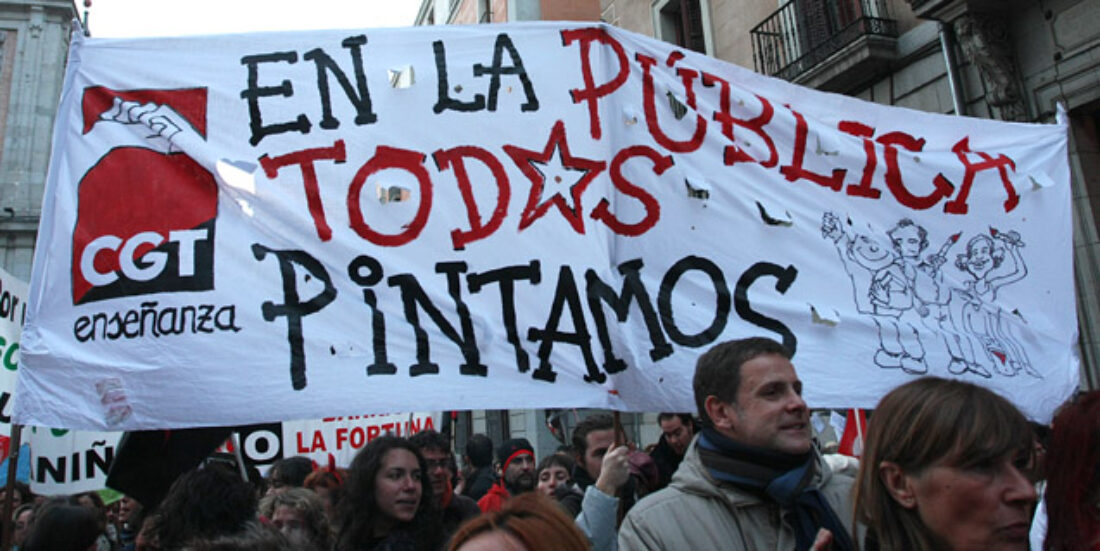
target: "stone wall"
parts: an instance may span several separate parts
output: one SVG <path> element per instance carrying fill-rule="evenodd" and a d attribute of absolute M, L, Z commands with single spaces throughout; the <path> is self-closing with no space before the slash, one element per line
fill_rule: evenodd
<path fill-rule="evenodd" d="M 0 266 L 20 279 L 29 280 L 35 235 L 37 230 L 51 145 L 54 118 L 59 100 L 69 39 L 72 4 L 66 0 L 26 0 L 13 2 L 0 2 L 0 30 L 3 42 L 0 52 L 0 129 L 3 138 L 0 153 Z"/>

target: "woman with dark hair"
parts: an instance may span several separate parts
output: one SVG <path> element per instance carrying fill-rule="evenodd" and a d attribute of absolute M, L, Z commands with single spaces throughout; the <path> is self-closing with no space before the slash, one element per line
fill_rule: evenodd
<path fill-rule="evenodd" d="M 278 460 L 272 465 L 268 472 L 268 481 L 267 495 L 279 493 L 289 488 L 302 486 L 306 478 L 313 470 L 313 464 L 309 458 L 302 456 L 295 456 Z"/>
<path fill-rule="evenodd" d="M 869 425 L 860 470 L 854 490 L 856 520 L 868 526 L 867 549 L 928 551 L 951 550 L 1027 550 L 1031 508 L 1037 496 L 1029 476 L 1033 450 L 1032 433 L 1026 419 L 1010 402 L 982 387 L 959 381 L 927 377 L 897 387 L 881 400 Z"/>
<path fill-rule="evenodd" d="M 76 504 L 84 507 L 90 510 L 95 516 L 101 533 L 96 542 L 96 551 L 111 551 L 113 547 L 111 533 L 107 519 L 107 508 L 103 501 L 101 496 L 96 492 L 86 492 L 73 496 Z"/>
<path fill-rule="evenodd" d="M 1045 498 L 1048 521 L 1046 538 L 1043 547 L 1044 551 L 1100 551 L 1100 391 L 1091 391 L 1061 409 L 1054 419 L 1046 460 L 1049 465 Z"/>
<path fill-rule="evenodd" d="M 35 506 L 29 503 L 25 503 L 17 507 L 13 513 L 13 534 L 11 542 L 13 550 L 17 550 L 22 548 L 23 543 L 33 524 Z"/>
<path fill-rule="evenodd" d="M 350 467 L 336 507 L 338 534 L 335 549 L 339 551 L 399 551 L 410 550 L 425 551 L 437 549 L 441 543 L 438 515 L 432 509 L 431 483 L 425 461 L 416 448 L 405 439 L 387 435 L 373 440 L 357 454 Z"/>
<path fill-rule="evenodd" d="M 21 551 L 87 551 L 95 549 L 96 540 L 100 533 L 97 521 L 93 512 L 82 506 L 63 504 L 51 504 L 44 507 L 37 517 L 26 539 L 21 547 Z"/>
<path fill-rule="evenodd" d="M 537 490 L 549 497 L 557 498 L 556 492 L 559 487 L 569 488 L 572 484 L 572 472 L 575 462 L 565 454 L 555 453 L 542 458 L 536 469 L 538 483 Z"/>
<path fill-rule="evenodd" d="M 194 539 L 210 539 L 239 532 L 256 518 L 257 505 L 253 489 L 250 484 L 241 479 L 239 472 L 225 463 L 212 461 L 186 472 L 175 481 L 158 507 L 155 517 L 147 521 L 142 528 L 143 537 L 157 541 L 160 548 L 170 550 L 177 549 Z"/>

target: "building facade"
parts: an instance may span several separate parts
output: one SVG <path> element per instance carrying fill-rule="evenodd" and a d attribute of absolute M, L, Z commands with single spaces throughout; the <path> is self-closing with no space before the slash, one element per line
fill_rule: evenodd
<path fill-rule="evenodd" d="M 0 145 L 0 268 L 25 281 L 29 281 L 53 132 L 53 124 L 61 91 L 73 16 L 73 3 L 69 0 L 22 0 L 0 2 Z"/>
<path fill-rule="evenodd" d="M 415 21 L 415 25 L 494 23 L 547 20 L 574 21 L 598 21 L 600 17 L 600 3 L 596 0 L 422 0 L 421 7 Z"/>

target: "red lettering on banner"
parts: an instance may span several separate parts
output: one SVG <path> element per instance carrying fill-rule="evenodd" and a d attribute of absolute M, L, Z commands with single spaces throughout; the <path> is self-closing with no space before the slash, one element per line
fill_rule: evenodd
<path fill-rule="evenodd" d="M 772 138 L 762 128 L 771 121 L 774 113 L 774 106 L 765 98 L 756 94 L 757 99 L 761 102 L 761 113 L 757 116 L 747 120 L 733 117 L 731 112 L 732 106 L 729 82 L 716 76 L 703 72 L 702 77 L 703 86 L 712 86 L 719 83 L 719 110 L 714 112 L 713 119 L 720 124 L 722 134 L 728 138 L 731 142 L 735 140 L 734 131 L 734 125 L 739 125 L 753 132 L 762 139 L 769 152 L 769 159 L 762 161 L 753 158 L 735 144 L 727 145 L 724 151 L 724 163 L 729 166 L 739 162 L 752 162 L 757 163 L 766 168 L 774 168 L 778 163 L 778 151 Z"/>
<path fill-rule="evenodd" d="M 302 432 L 296 432 L 296 444 L 297 454 L 305 454 L 311 451 L 307 448 L 306 448 L 303 442 L 303 436 Z"/>
<path fill-rule="evenodd" d="M 350 186 L 347 200 L 351 227 L 358 235 L 379 246 L 396 247 L 410 242 L 418 236 L 426 224 L 432 206 L 432 184 L 428 173 L 424 166 L 425 155 L 415 151 L 384 146 L 378 146 L 374 156 L 360 168 Z M 401 233 L 390 235 L 380 233 L 372 229 L 364 220 L 360 204 L 362 188 L 370 176 L 384 169 L 399 169 L 410 173 L 417 179 L 420 195 L 420 203 L 414 218 Z"/>
<path fill-rule="evenodd" d="M 338 427 L 336 430 L 336 450 L 344 449 L 344 445 L 348 440 L 348 433 L 349 431 L 347 427 Z"/>
<path fill-rule="evenodd" d="M 911 152 L 918 152 L 923 150 L 926 140 L 922 138 L 918 139 L 903 132 L 890 132 L 880 136 L 876 141 L 884 145 L 884 156 L 886 164 L 886 172 L 885 179 L 887 187 L 899 203 L 912 209 L 921 210 L 927 209 L 935 205 L 943 198 L 949 197 L 953 190 L 953 186 L 943 178 L 934 179 L 934 190 L 925 196 L 917 196 L 911 193 L 904 184 L 898 163 L 898 150 L 896 146 L 900 146 Z"/>
<path fill-rule="evenodd" d="M 1011 212 L 1019 203 L 1019 197 L 1008 177 L 1006 167 L 1016 171 L 1014 160 L 1003 154 L 995 158 L 984 152 L 970 150 L 969 137 L 964 137 L 951 148 L 966 168 L 964 179 L 957 196 L 945 204 L 944 209 L 945 213 L 960 214 L 966 214 L 968 210 L 967 200 L 972 185 L 977 174 L 983 171 L 995 169 L 998 173 L 1002 184 L 1008 196 L 1003 205 L 1005 212 Z M 967 155 L 972 153 L 979 156 L 983 161 L 972 164 Z M 942 178 L 942 174 L 937 176 L 937 180 Z"/>
<path fill-rule="evenodd" d="M 873 178 L 877 163 L 877 156 L 874 143 L 870 138 L 874 135 L 875 129 L 869 126 L 855 121 L 841 121 L 838 125 L 838 130 L 861 138 L 866 159 L 861 179 L 859 185 L 849 184 L 846 189 L 847 195 L 877 199 L 881 197 L 881 190 L 872 187 Z"/>
<path fill-rule="evenodd" d="M 364 446 L 365 442 L 365 433 L 363 427 L 357 426 L 353 427 L 350 433 L 350 442 L 353 449 L 358 449 Z"/>
<path fill-rule="evenodd" d="M 563 45 L 567 46 L 577 40 L 580 44 L 580 60 L 585 87 L 581 89 L 571 89 L 570 93 L 573 103 L 587 102 L 590 122 L 590 132 L 593 139 L 600 139 L 602 134 L 598 109 L 598 100 L 612 93 L 625 83 L 629 75 L 629 61 L 621 44 L 609 35 L 604 29 L 597 27 L 562 30 Z M 592 42 L 598 42 L 611 48 L 619 64 L 618 72 L 610 81 L 596 86 L 590 56 Z"/>
<path fill-rule="evenodd" d="M 463 250 L 466 244 L 488 237 L 500 227 L 506 215 L 510 196 L 510 187 L 508 177 L 502 164 L 487 150 L 474 146 L 462 146 L 444 150 L 438 150 L 432 156 L 440 170 L 454 169 L 456 180 L 463 199 L 471 229 L 467 231 L 455 229 L 450 233 L 454 250 Z M 488 221 L 483 224 L 476 202 L 465 162 L 466 158 L 476 159 L 488 168 L 492 175 L 497 187 L 496 205 Z"/>
<path fill-rule="evenodd" d="M 323 434 L 320 430 L 314 432 L 312 443 L 311 447 L 309 451 L 312 452 L 319 450 L 322 451 L 327 451 Z"/>
<path fill-rule="evenodd" d="M 673 165 L 672 156 L 663 156 L 651 148 L 639 145 L 621 150 L 613 159 L 610 166 L 610 177 L 615 188 L 625 195 L 638 199 L 643 204 L 646 214 L 641 221 L 631 224 L 622 222 L 610 212 L 608 199 L 602 199 L 591 213 L 592 218 L 602 222 L 617 234 L 629 236 L 638 236 L 653 227 L 660 218 L 660 204 L 654 197 L 641 188 L 633 184 L 622 175 L 622 165 L 632 158 L 640 156 L 648 158 L 653 164 L 653 174 L 660 175 Z"/>
<path fill-rule="evenodd" d="M 381 429 L 376 425 L 371 425 L 367 427 L 367 439 L 368 443 L 376 438 L 381 435 Z"/>
<path fill-rule="evenodd" d="M 656 93 L 652 70 L 657 63 L 656 59 L 637 52 L 636 59 L 641 65 L 643 70 L 643 106 L 647 128 L 654 139 L 663 147 L 671 152 L 684 153 L 695 151 L 702 145 L 705 135 L 707 121 L 701 114 L 697 114 L 695 129 L 691 138 L 684 140 L 674 140 L 668 137 L 660 127 L 656 111 Z M 692 82 L 697 75 L 697 71 L 682 68 L 677 70 L 686 91 L 688 106 L 694 110 L 696 105 Z M 675 53 L 668 59 L 673 60 Z"/>
<path fill-rule="evenodd" d="M 336 140 L 332 147 L 326 147 L 306 149 L 272 158 L 265 154 L 258 159 L 265 173 L 269 179 L 274 179 L 282 167 L 292 165 L 299 165 L 302 174 L 308 209 L 312 218 L 319 238 L 323 241 L 329 241 L 332 236 L 332 230 L 328 225 L 322 204 L 316 170 L 314 163 L 319 160 L 331 160 L 337 163 L 344 163 L 346 159 L 345 146 L 343 140 Z"/>
<path fill-rule="evenodd" d="M 827 176 L 805 169 L 803 165 L 808 138 L 808 125 L 803 115 L 795 110 L 790 109 L 796 121 L 796 133 L 791 164 L 780 167 L 780 172 L 785 176 L 787 180 L 793 182 L 799 179 L 805 179 L 838 192 L 842 187 L 846 169 L 834 169 L 831 176 Z"/>

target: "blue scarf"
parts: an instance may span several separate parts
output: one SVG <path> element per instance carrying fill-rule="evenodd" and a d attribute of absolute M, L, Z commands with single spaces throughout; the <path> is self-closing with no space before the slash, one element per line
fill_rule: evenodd
<path fill-rule="evenodd" d="M 800 455 L 793 455 L 739 443 L 724 436 L 713 429 L 707 428 L 702 431 L 697 444 L 701 462 L 715 480 L 725 482 L 775 502 L 784 509 L 784 519 L 795 531 L 797 551 L 809 550 L 820 528 L 827 528 L 833 535 L 832 551 L 849 551 L 855 548 L 847 531 L 818 488 L 809 485 L 817 471 L 817 462 L 812 452 Z"/>

